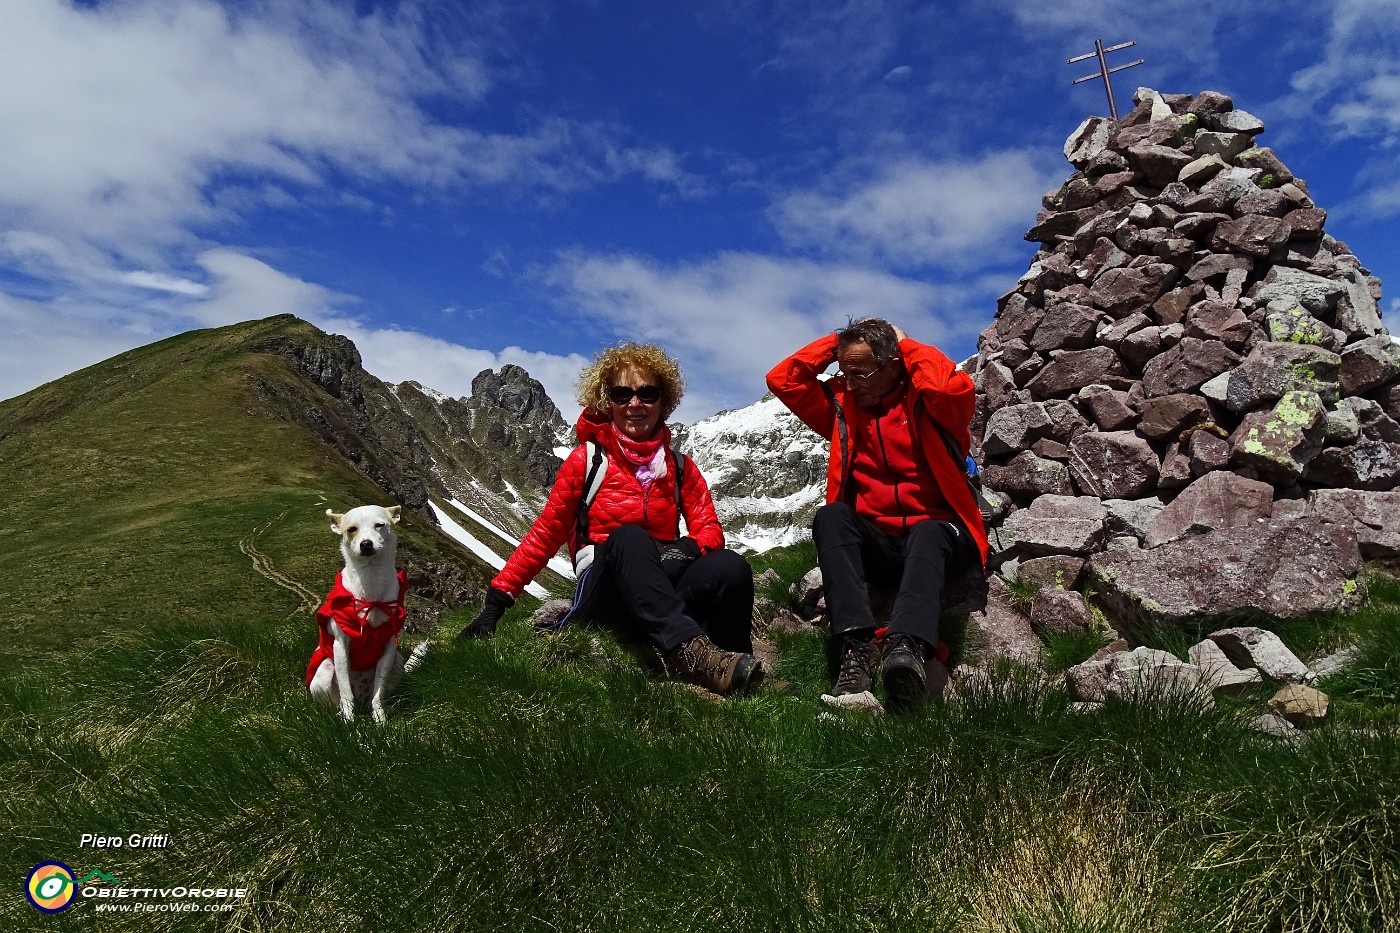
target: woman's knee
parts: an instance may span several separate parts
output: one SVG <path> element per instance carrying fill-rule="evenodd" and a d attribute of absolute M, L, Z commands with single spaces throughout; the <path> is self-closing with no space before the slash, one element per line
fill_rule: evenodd
<path fill-rule="evenodd" d="M 698 560 L 706 562 L 706 569 L 716 578 L 729 585 L 747 585 L 751 588 L 753 584 L 753 575 L 751 566 L 745 557 L 736 551 L 725 549 L 720 549 L 705 554 Z"/>
<path fill-rule="evenodd" d="M 655 549 L 654 540 L 643 526 L 635 524 L 624 524 L 613 530 L 609 535 L 607 543 L 613 552 L 644 546 Z"/>

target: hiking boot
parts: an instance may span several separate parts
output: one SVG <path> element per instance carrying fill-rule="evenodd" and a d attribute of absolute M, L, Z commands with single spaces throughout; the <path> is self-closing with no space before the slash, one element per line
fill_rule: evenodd
<path fill-rule="evenodd" d="M 832 692 L 833 696 L 857 694 L 871 690 L 874 679 L 879 669 L 880 651 L 873 632 L 868 630 L 858 630 L 843 636 L 840 646 L 839 664 Z"/>
<path fill-rule="evenodd" d="M 891 633 L 886 636 L 881 666 L 887 704 L 894 711 L 906 711 L 927 699 L 926 689 L 928 646 L 918 638 L 904 633 Z"/>
<path fill-rule="evenodd" d="M 725 651 L 719 648 L 705 635 L 699 635 L 666 654 L 667 665 L 684 681 L 723 695 L 746 692 L 760 683 L 764 674 L 761 662 L 749 654 Z"/>

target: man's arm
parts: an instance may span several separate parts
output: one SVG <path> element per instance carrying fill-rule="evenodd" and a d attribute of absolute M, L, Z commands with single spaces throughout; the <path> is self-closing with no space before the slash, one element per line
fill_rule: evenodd
<path fill-rule="evenodd" d="M 832 436 L 835 417 L 833 402 L 824 390 L 817 376 L 828 368 L 836 359 L 837 336 L 833 333 L 824 336 L 802 348 L 775 366 L 767 375 L 767 385 L 772 392 L 809 427 L 827 440 Z"/>
<path fill-rule="evenodd" d="M 900 340 L 899 349 L 913 389 L 922 401 L 922 407 L 939 426 L 954 437 L 965 456 L 971 443 L 969 427 L 975 408 L 975 388 L 973 380 L 936 347 L 913 340 L 896 327 L 895 331 Z"/>

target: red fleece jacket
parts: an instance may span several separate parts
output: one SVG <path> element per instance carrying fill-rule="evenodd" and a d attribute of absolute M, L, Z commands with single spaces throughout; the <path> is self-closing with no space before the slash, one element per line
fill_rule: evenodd
<path fill-rule="evenodd" d="M 882 528 L 896 532 L 917 519 L 956 516 L 977 542 L 984 565 L 988 554 L 986 533 L 975 498 L 967 485 L 964 459 L 971 445 L 969 427 L 976 401 L 973 380 L 939 350 L 906 337 L 898 346 L 909 379 L 883 410 L 873 413 L 858 406 L 841 376 L 823 383 L 817 377 L 836 360 L 837 335 L 831 334 L 812 342 L 775 366 L 767 375 L 768 388 L 809 427 L 831 442 L 825 501 L 851 501 L 859 513 L 877 522 Z M 953 437 L 961 454 L 955 461 L 944 443 L 939 428 Z"/>
<path fill-rule="evenodd" d="M 568 545 L 571 557 L 577 552 L 576 519 L 589 466 L 585 444 L 588 440 L 600 444 L 609 460 L 607 472 L 589 511 L 588 537 L 591 544 L 600 544 L 622 524 L 639 524 L 657 540 L 672 541 L 678 533 L 673 462 L 668 456 L 666 475 L 658 478 L 645 490 L 620 450 L 607 421 L 584 410 L 575 427 L 581 444 L 566 458 L 557 475 L 546 504 L 534 524 L 490 585 L 517 598 L 564 543 Z M 700 547 L 702 553 L 723 548 L 725 541 L 707 484 L 695 463 L 687 463 L 681 497 L 687 533 Z M 671 446 L 669 428 L 662 426 L 664 445 Z"/>

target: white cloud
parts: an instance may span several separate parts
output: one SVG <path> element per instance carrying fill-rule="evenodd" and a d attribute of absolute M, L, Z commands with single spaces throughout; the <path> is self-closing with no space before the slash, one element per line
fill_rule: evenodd
<path fill-rule="evenodd" d="M 214 327 L 286 313 L 309 319 L 354 299 L 286 274 L 253 257 L 229 249 L 219 248 L 204 252 L 198 258 L 198 263 L 214 281 L 203 300 L 184 305 L 184 313 L 204 326 Z"/>
<path fill-rule="evenodd" d="M 832 193 L 798 192 L 775 204 L 771 215 L 781 234 L 792 244 L 813 247 L 829 255 L 876 260 L 904 268 L 978 269 L 1024 254 L 1022 234 L 1034 224 L 1034 212 L 1044 191 L 1062 180 L 1041 155 L 1019 149 L 991 153 L 977 160 L 928 161 L 911 157 L 880 167 L 873 174 Z"/>
<path fill-rule="evenodd" d="M 119 279 L 122 283 L 148 289 L 196 297 L 200 297 L 208 293 L 209 286 L 173 275 L 138 270 L 119 275 Z"/>
<path fill-rule="evenodd" d="M 250 16 L 237 18 L 215 3 L 199 0 L 172 5 L 137 1 L 82 9 L 57 0 L 38 0 L 9 15 L 0 42 L 0 105 L 7 117 L 7 145 L 0 150 L 0 198 L 38 226 L 71 231 L 93 241 L 123 248 L 127 238 L 143 246 L 180 237 L 186 224 L 209 220 L 213 214 L 203 189 L 227 169 L 268 173 L 294 182 L 315 183 L 328 157 L 363 173 L 433 173 L 455 158 L 453 143 L 427 123 L 412 105 L 407 86 L 393 86 L 382 68 L 357 68 L 354 59 L 320 56 L 302 37 Z M 342 34 L 324 36 L 323 42 L 350 41 L 353 17 L 323 18 L 321 24 Z M 364 39 L 359 50 L 369 52 L 375 42 Z"/>
<path fill-rule="evenodd" d="M 999 0 L 1010 12 L 1018 25 L 1041 36 L 1054 32 L 1074 34 L 1081 44 L 1068 49 L 1065 59 L 1094 51 L 1093 39 L 1101 39 L 1107 48 L 1129 40 L 1169 50 L 1178 59 L 1195 62 L 1207 61 L 1216 52 L 1204 40 L 1213 36 L 1227 17 L 1250 13 L 1232 0 L 1160 0 L 1148 7 L 1133 0 L 1059 0 L 1053 4 L 1039 0 Z M 1088 60 L 1085 64 L 1093 69 L 1097 63 Z M 1110 67 L 1120 62 L 1110 61 Z"/>
<path fill-rule="evenodd" d="M 937 345 L 965 338 L 988 323 L 964 309 L 980 305 L 971 288 L 938 286 L 852 265 L 830 265 L 741 253 L 725 253 L 706 261 L 667 268 L 636 256 L 572 254 L 562 257 L 550 278 L 563 292 L 563 302 L 609 327 L 619 338 L 658 342 L 681 361 L 689 387 L 677 418 L 690 421 L 719 409 L 752 403 L 766 392 L 763 375 L 785 355 L 854 318 L 880 315 L 898 324 L 917 339 Z"/>
<path fill-rule="evenodd" d="M 1345 135 L 1375 138 L 1390 146 L 1400 140 L 1400 26 L 1392 0 L 1340 0 L 1333 6 L 1322 59 L 1293 73 L 1290 81 L 1294 94 L 1285 102 L 1325 116 L 1331 128 Z"/>
<path fill-rule="evenodd" d="M 1360 140 L 1368 157 L 1353 177 L 1355 193 L 1331 209 L 1334 218 L 1363 224 L 1400 215 L 1400 188 L 1393 180 L 1400 171 L 1400 58 L 1400 25 L 1393 0 L 1340 0 L 1327 9 L 1321 58 L 1291 74 L 1291 92 L 1274 105 L 1290 119 L 1283 133 L 1285 140 L 1317 145 L 1311 130 L 1319 126 L 1353 146 Z"/>
<path fill-rule="evenodd" d="M 440 123 L 425 106 L 439 96 L 470 104 L 491 89 L 490 67 L 464 38 L 450 48 L 439 38 L 445 18 L 468 14 L 432 9 L 432 19 L 410 0 L 388 13 L 355 16 L 352 5 L 312 0 L 292 5 L 256 2 L 232 8 L 210 0 L 139 0 L 80 7 L 61 0 L 6 3 L 5 29 L 0 30 L 0 111 L 5 114 L 6 144 L 0 147 L 0 205 L 11 226 L 93 244 L 142 265 L 157 266 L 161 249 L 191 242 L 190 229 L 263 205 L 284 209 L 293 206 L 299 189 L 392 180 L 427 191 L 452 191 L 476 184 L 512 184 L 567 191 L 630 174 L 684 190 L 697 184 L 664 147 L 629 145 L 615 127 L 555 119 L 538 121 L 515 135 Z"/>

